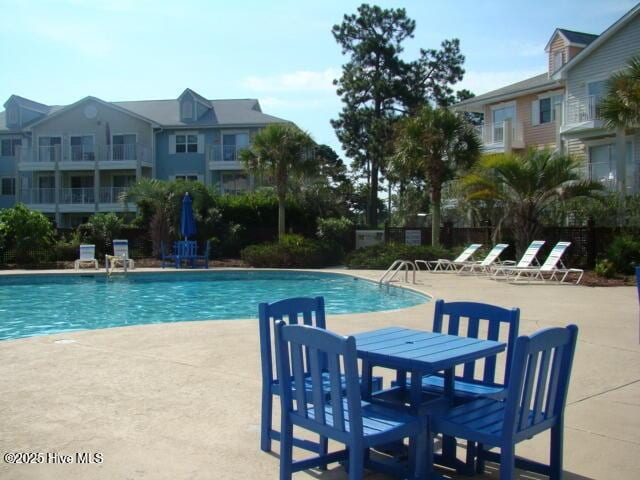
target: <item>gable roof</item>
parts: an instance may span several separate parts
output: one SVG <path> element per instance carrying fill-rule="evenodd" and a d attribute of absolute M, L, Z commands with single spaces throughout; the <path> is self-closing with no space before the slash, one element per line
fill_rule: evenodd
<path fill-rule="evenodd" d="M 545 47 L 545 51 L 549 53 L 551 45 L 557 36 L 560 35 L 565 41 L 567 45 L 585 47 L 595 40 L 598 36 L 598 35 L 566 29 L 556 28 L 554 31 Z"/>
<path fill-rule="evenodd" d="M 180 99 L 132 101 L 108 102 L 92 96 L 88 96 L 72 104 L 64 106 L 50 106 L 31 101 L 14 95 L 8 100 L 23 101 L 30 102 L 43 109 L 46 116 L 38 119 L 28 126 L 35 125 L 53 118 L 59 114 L 77 106 L 83 102 L 91 100 L 143 120 L 155 126 L 170 127 L 198 127 L 254 125 L 259 126 L 274 123 L 290 123 L 287 120 L 263 113 L 257 99 L 209 100 L 188 89 L 183 94 L 187 92 L 199 97 L 198 101 L 206 102 L 210 110 L 196 122 L 181 122 L 179 108 Z M 0 114 L 0 131 L 6 132 L 13 131 L 19 132 L 24 129 L 11 130 L 6 126 L 6 115 L 3 110 Z"/>
<path fill-rule="evenodd" d="M 109 108 L 111 108 L 133 116 L 154 125 L 154 121 L 136 113 L 124 109 L 113 102 L 107 102 L 96 97 L 91 96 L 87 96 L 69 105 L 61 107 L 50 114 L 38 120 L 30 125 L 33 126 L 45 122 L 88 101 L 93 101 L 101 104 Z"/>
<path fill-rule="evenodd" d="M 207 100 L 213 109 L 194 122 L 184 122 L 180 119 L 179 104 L 179 99 L 169 99 L 167 100 L 153 100 L 114 102 L 113 103 L 123 108 L 152 119 L 160 125 L 167 127 L 184 127 L 238 125 L 246 124 L 257 125 L 264 125 L 272 123 L 284 123 L 289 121 L 263 113 L 257 99 Z"/>
<path fill-rule="evenodd" d="M 585 48 L 553 74 L 553 78 L 556 79 L 564 78 L 569 70 L 579 63 L 626 25 L 640 14 L 640 3 L 639 3 L 608 28 Z"/>
<path fill-rule="evenodd" d="M 520 96 L 524 94 L 552 89 L 561 86 L 559 82 L 548 77 L 548 73 L 543 73 L 538 75 L 474 97 L 467 99 L 452 106 L 453 110 L 458 110 L 476 112 L 482 112 L 482 107 L 486 104 L 509 99 Z"/>
<path fill-rule="evenodd" d="M 186 94 L 191 94 L 195 99 L 197 101 L 203 104 L 208 107 L 212 107 L 210 101 L 196 92 L 189 88 L 186 88 L 178 98 L 179 100 Z"/>
<path fill-rule="evenodd" d="M 14 94 L 10 96 L 8 100 L 4 103 L 5 109 L 9 103 L 14 102 L 18 103 L 22 107 L 30 109 L 34 111 L 46 114 L 49 113 L 50 107 L 46 105 Z"/>

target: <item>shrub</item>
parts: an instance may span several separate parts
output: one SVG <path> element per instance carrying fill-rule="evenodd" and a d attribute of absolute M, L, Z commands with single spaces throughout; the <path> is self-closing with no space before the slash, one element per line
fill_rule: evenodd
<path fill-rule="evenodd" d="M 278 242 L 252 245 L 241 251 L 241 259 L 253 267 L 264 268 L 311 268 L 335 265 L 340 259 L 332 245 L 326 242 L 319 241 L 305 238 L 299 235 L 286 235 Z"/>
<path fill-rule="evenodd" d="M 53 230 L 51 222 L 42 213 L 30 210 L 22 204 L 18 204 L 14 207 L 0 210 L 0 230 L 5 249 L 14 249 L 16 263 L 23 264 L 38 263 L 48 260 L 51 255 L 49 248 L 53 241 Z"/>
<path fill-rule="evenodd" d="M 599 277 L 612 278 L 615 276 L 616 270 L 614 263 L 607 259 L 602 259 L 596 263 L 594 270 L 595 274 Z"/>
<path fill-rule="evenodd" d="M 425 246 L 411 246 L 403 244 L 393 243 L 370 246 L 356 250 L 347 256 L 346 260 L 346 264 L 349 268 L 368 269 L 387 269 L 394 261 L 399 259 L 406 260 L 412 260 L 420 259 L 428 261 L 435 260 L 442 258 L 452 258 L 452 252 L 442 247 Z"/>
<path fill-rule="evenodd" d="M 617 272 L 630 275 L 634 273 L 636 266 L 640 266 L 640 240 L 628 235 L 620 235 L 614 239 L 607 249 L 607 257 L 611 262 Z"/>
<path fill-rule="evenodd" d="M 353 227 L 353 222 L 344 216 L 339 218 L 322 218 L 318 219 L 317 237 L 321 239 L 327 241 L 341 244 L 345 242 L 346 236 L 352 233 Z"/>

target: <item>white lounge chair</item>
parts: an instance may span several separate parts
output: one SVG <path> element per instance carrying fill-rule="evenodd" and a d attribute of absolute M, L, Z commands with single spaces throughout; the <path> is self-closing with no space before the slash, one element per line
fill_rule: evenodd
<path fill-rule="evenodd" d="M 506 248 L 508 248 L 509 244 L 496 244 L 483 260 L 478 262 L 468 262 L 460 267 L 457 273 L 489 273 L 492 266 L 497 262 L 499 257 Z"/>
<path fill-rule="evenodd" d="M 123 268 L 126 272 L 128 268 L 133 269 L 135 268 L 135 264 L 133 260 L 129 258 L 128 244 L 128 240 L 113 240 L 114 255 L 108 255 L 105 257 L 106 265 L 107 272 L 121 264 Z"/>
<path fill-rule="evenodd" d="M 435 261 L 415 260 L 414 262 L 416 266 L 423 265 L 425 266 L 426 270 L 434 271 L 455 271 L 463 265 L 469 262 L 474 253 L 483 245 L 479 244 L 470 244 L 455 260 L 443 259 L 439 259 Z"/>
<path fill-rule="evenodd" d="M 551 251 L 545 261 L 541 266 L 534 268 L 523 268 L 511 270 L 509 274 L 509 280 L 516 282 L 524 276 L 529 279 L 545 281 L 548 280 L 556 280 L 563 284 L 570 274 L 577 274 L 576 285 L 580 282 L 584 274 L 584 270 L 575 268 L 567 268 L 562 261 L 562 257 L 572 242 L 558 242 Z M 548 275 L 547 279 L 544 275 Z"/>
<path fill-rule="evenodd" d="M 74 265 L 75 270 L 79 270 L 82 265 L 89 263 L 97 270 L 98 268 L 98 262 L 95 256 L 95 245 L 89 244 L 81 244 L 79 248 L 79 259 L 75 260 Z"/>
<path fill-rule="evenodd" d="M 519 269 L 531 268 L 531 267 L 540 265 L 537 259 L 537 256 L 540 250 L 546 241 L 538 240 L 531 242 L 531 243 L 517 264 L 514 262 L 504 262 L 500 265 L 494 266 L 491 270 L 493 274 L 492 278 L 497 279 L 500 275 L 507 277 L 511 271 Z"/>

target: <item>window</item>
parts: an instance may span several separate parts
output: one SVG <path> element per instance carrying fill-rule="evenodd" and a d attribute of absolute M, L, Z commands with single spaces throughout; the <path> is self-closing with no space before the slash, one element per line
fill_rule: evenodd
<path fill-rule="evenodd" d="M 12 157 L 16 156 L 17 152 L 17 147 L 21 145 L 21 139 L 3 139 L 1 145 L 1 156 L 6 157 Z"/>
<path fill-rule="evenodd" d="M 615 143 L 609 144 L 589 146 L 589 176 L 592 181 L 597 181 L 603 184 L 606 188 L 615 189 L 617 185 L 617 147 Z M 636 166 L 633 160 L 633 144 L 629 140 L 625 147 L 626 151 L 625 168 L 625 182 L 628 193 L 633 193 L 636 189 Z"/>
<path fill-rule="evenodd" d="M 600 97 L 604 96 L 606 92 L 606 80 L 597 81 L 591 82 L 587 84 L 587 93 L 589 96 Z"/>
<path fill-rule="evenodd" d="M 198 153 L 198 139 L 197 135 L 176 135 L 176 153 Z"/>
<path fill-rule="evenodd" d="M 197 181 L 199 180 L 199 176 L 198 175 L 186 174 L 184 175 L 175 175 L 175 180 L 192 181 Z"/>
<path fill-rule="evenodd" d="M 223 161 L 238 161 L 238 153 L 242 150 L 248 148 L 249 144 L 249 133 L 237 133 L 233 134 L 223 134 Z"/>
<path fill-rule="evenodd" d="M 112 186 L 115 188 L 120 188 L 124 189 L 135 183 L 136 179 L 135 175 L 113 175 L 112 180 Z"/>
<path fill-rule="evenodd" d="M 504 142 L 504 122 L 508 119 L 515 119 L 516 116 L 515 107 L 514 105 L 508 105 L 506 106 L 500 107 L 492 109 L 493 131 L 493 142 Z"/>
<path fill-rule="evenodd" d="M 182 102 L 181 109 L 181 117 L 184 119 L 191 119 L 193 115 L 193 104 L 190 100 L 186 100 Z"/>
<path fill-rule="evenodd" d="M 70 144 L 71 161 L 91 161 L 95 160 L 94 137 L 91 135 L 87 135 L 83 136 L 71 136 L 69 140 Z"/>
<path fill-rule="evenodd" d="M 15 178 L 11 177 L 3 177 L 1 180 L 1 189 L 0 194 L 4 196 L 7 195 L 11 196 L 16 194 L 15 193 Z"/>
<path fill-rule="evenodd" d="M 554 53 L 553 62 L 553 67 L 554 71 L 556 71 L 563 66 L 563 53 L 562 51 L 558 51 Z"/>
<path fill-rule="evenodd" d="M 562 94 L 556 94 L 551 97 L 552 110 L 551 113 L 552 121 L 556 121 L 556 112 L 558 109 L 561 113 L 562 111 L 562 104 L 564 100 L 564 95 Z"/>
<path fill-rule="evenodd" d="M 112 136 L 112 160 L 136 160 L 137 158 L 136 134 L 117 134 Z"/>
<path fill-rule="evenodd" d="M 552 116 L 552 110 L 551 97 L 546 97 L 548 98 L 543 98 L 539 100 L 539 124 L 547 123 L 551 122 Z"/>

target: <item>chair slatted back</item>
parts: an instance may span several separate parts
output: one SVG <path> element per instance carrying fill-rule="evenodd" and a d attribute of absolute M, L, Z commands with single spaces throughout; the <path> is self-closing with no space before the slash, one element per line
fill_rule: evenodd
<path fill-rule="evenodd" d="M 259 334 L 263 382 L 270 384 L 275 380 L 273 363 L 275 356 L 275 352 L 273 340 L 273 326 L 277 320 L 285 321 L 291 325 L 301 324 L 326 329 L 325 306 L 323 297 L 308 298 L 302 297 L 281 300 L 270 304 L 266 303 L 259 304 Z"/>
<path fill-rule="evenodd" d="M 123 257 L 127 259 L 129 258 L 128 245 L 128 240 L 124 240 L 120 239 L 118 240 L 114 239 L 113 244 L 114 256 Z"/>
<path fill-rule="evenodd" d="M 480 338 L 499 342 L 502 327 L 507 328 L 507 347 L 506 352 L 505 375 L 501 382 L 496 382 L 496 373 L 497 355 L 487 357 L 484 361 L 484 368 L 482 372 L 482 383 L 505 385 L 510 376 L 511 359 L 519 328 L 520 309 L 516 308 L 509 309 L 493 305 L 473 302 L 446 302 L 440 299 L 436 301 L 433 328 L 434 332 L 473 338 Z M 455 377 L 461 380 L 470 381 L 476 379 L 476 361 L 465 363 L 462 374 Z M 466 331 L 462 331 L 461 318 L 467 318 Z M 447 331 L 443 332 L 445 315 L 448 317 Z M 485 329 L 480 328 L 486 325 Z"/>
<path fill-rule="evenodd" d="M 352 337 L 344 338 L 326 330 L 304 325 L 288 325 L 279 320 L 276 324 L 276 362 L 282 386 L 282 406 L 286 413 L 296 416 L 315 426 L 315 430 L 322 434 L 344 441 L 352 435 L 362 435 L 362 414 L 355 339 Z M 324 369 L 324 359 L 327 359 L 328 384 L 322 380 Z M 331 406 L 331 415 L 326 415 L 325 406 Z M 345 384 L 345 396 L 341 395 L 343 377 Z M 345 411 L 345 399 L 347 406 Z"/>
<path fill-rule="evenodd" d="M 571 242 L 558 242 L 553 248 L 540 268 L 540 270 L 545 271 L 551 271 L 557 268 L 560 261 L 565 252 L 571 244 Z"/>
<path fill-rule="evenodd" d="M 504 434 L 510 436 L 515 435 L 521 438 L 526 438 L 555 424 L 563 414 L 565 406 L 578 331 L 578 326 L 570 325 L 565 328 L 548 328 L 529 336 L 517 338 L 505 408 Z"/>
<path fill-rule="evenodd" d="M 79 248 L 79 259 L 82 261 L 91 261 L 95 260 L 95 245 L 89 244 L 81 244 Z"/>
<path fill-rule="evenodd" d="M 536 259 L 537 255 L 542 247 L 545 243 L 545 241 L 533 241 L 529 246 L 516 266 L 519 268 L 524 268 L 531 267 Z"/>
<path fill-rule="evenodd" d="M 174 250 L 175 254 L 181 257 L 188 257 L 195 256 L 197 252 L 197 242 L 189 240 L 183 240 L 181 241 L 176 241 L 174 244 Z"/>
<path fill-rule="evenodd" d="M 496 244 L 489 253 L 481 263 L 480 266 L 488 266 L 492 265 L 509 245 L 507 244 Z"/>
<path fill-rule="evenodd" d="M 453 262 L 463 262 L 468 261 L 471 256 L 483 245 L 480 244 L 470 244 L 455 260 L 454 258 Z"/>

